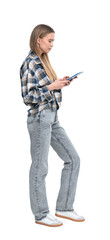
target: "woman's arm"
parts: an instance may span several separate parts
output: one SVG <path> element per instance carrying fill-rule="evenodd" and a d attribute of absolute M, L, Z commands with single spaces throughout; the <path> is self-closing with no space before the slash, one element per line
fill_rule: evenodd
<path fill-rule="evenodd" d="M 36 104 L 41 102 L 45 100 L 46 98 L 50 103 L 53 99 L 53 98 L 50 92 L 49 85 L 51 85 L 49 80 L 45 72 L 41 67 L 41 66 L 37 64 L 32 60 L 24 63 L 24 65 L 22 65 L 20 69 L 21 87 L 22 96 L 25 104 L 27 105 L 30 103 L 34 103 Z"/>
<path fill-rule="evenodd" d="M 54 82 L 48 85 L 49 91 L 51 91 L 55 89 L 54 84 Z"/>

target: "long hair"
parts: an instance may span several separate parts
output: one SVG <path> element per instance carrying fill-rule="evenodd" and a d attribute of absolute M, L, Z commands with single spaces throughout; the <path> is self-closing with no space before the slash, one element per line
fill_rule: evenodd
<path fill-rule="evenodd" d="M 37 39 L 38 37 L 42 38 L 46 36 L 48 34 L 54 32 L 55 34 L 55 31 L 49 26 L 44 24 L 40 24 L 36 26 L 33 30 L 30 37 L 30 46 L 31 50 L 35 52 L 36 54 L 40 59 L 42 63 L 46 73 L 50 79 L 51 81 L 52 82 L 53 82 L 53 78 L 58 79 L 58 78 L 51 64 L 47 53 L 42 53 L 40 56 L 39 51 L 39 49 L 37 45 Z"/>

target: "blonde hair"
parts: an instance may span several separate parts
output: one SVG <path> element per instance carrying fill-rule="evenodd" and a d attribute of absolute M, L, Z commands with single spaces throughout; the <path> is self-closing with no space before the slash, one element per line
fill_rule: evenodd
<path fill-rule="evenodd" d="M 46 73 L 50 79 L 51 81 L 52 82 L 53 82 L 53 78 L 58 79 L 58 78 L 53 68 L 52 67 L 47 53 L 41 53 L 43 54 L 39 55 L 39 49 L 37 45 L 37 39 L 38 37 L 42 38 L 48 34 L 54 32 L 55 34 L 55 31 L 49 26 L 44 24 L 40 24 L 36 26 L 33 30 L 30 37 L 30 46 L 31 50 L 35 52 L 36 54 L 40 59 L 42 63 Z"/>

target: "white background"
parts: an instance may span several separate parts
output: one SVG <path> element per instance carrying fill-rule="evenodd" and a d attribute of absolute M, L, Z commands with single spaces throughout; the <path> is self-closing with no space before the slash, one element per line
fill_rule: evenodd
<path fill-rule="evenodd" d="M 1 70 L 1 89 L 0 93 L 1 101 L 1 122 L 0 126 L 1 144 L 0 179 L 0 207 L 1 229 L 2 239 L 39 239 L 52 238 L 59 239 L 73 239 L 77 240 L 81 239 L 90 240 L 100 238 L 105 239 L 109 239 L 110 235 L 109 231 L 110 205 L 109 185 L 110 179 L 109 173 L 110 151 L 109 145 L 110 141 L 110 76 L 109 72 L 110 60 L 110 45 L 109 24 L 110 20 L 109 1 L 88 0 L 66 1 L 33 1 L 14 1 L 3 1 L 1 8 L 1 38 L 0 50 Z M 81 163 L 74 206 L 75 211 L 80 215 L 84 216 L 87 221 L 79 223 L 64 219 L 63 226 L 56 228 L 51 228 L 35 224 L 33 215 L 31 211 L 29 197 L 29 171 L 31 163 L 30 148 L 30 142 L 26 122 L 28 108 L 23 102 L 21 95 L 21 90 L 19 74 L 19 69 L 24 59 L 30 50 L 29 45 L 30 34 L 35 26 L 42 23 L 49 25 L 55 30 L 55 40 L 53 49 L 49 53 L 49 57 L 53 67 L 59 77 L 70 76 L 80 71 L 85 72 L 72 82 L 69 86 L 62 89 L 63 97 L 62 105 L 58 112 L 59 120 L 61 124 L 65 129 L 80 157 Z M 60 184 L 61 170 L 63 166 L 63 162 L 50 146 L 49 157 L 49 168 L 48 175 L 46 179 L 47 196 L 51 214 L 55 214 L 55 206 Z"/>

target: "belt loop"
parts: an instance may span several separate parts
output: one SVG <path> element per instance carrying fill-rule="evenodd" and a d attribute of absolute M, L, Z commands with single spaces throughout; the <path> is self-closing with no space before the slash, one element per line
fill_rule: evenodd
<path fill-rule="evenodd" d="M 43 116 L 45 116 L 45 109 L 43 109 Z"/>
<path fill-rule="evenodd" d="M 57 115 L 57 110 L 55 110 L 55 121 L 56 123 Z"/>

